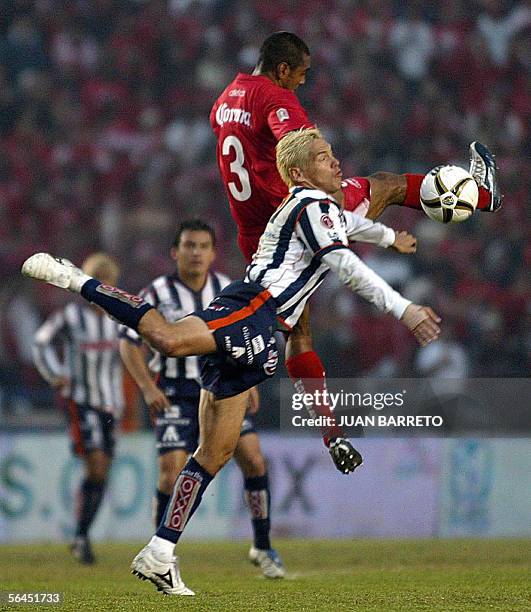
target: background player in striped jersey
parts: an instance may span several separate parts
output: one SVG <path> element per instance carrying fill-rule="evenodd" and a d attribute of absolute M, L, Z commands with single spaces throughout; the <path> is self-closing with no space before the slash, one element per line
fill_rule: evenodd
<path fill-rule="evenodd" d="M 78 511 L 75 538 L 71 546 L 72 552 L 81 563 L 89 564 L 95 561 L 88 536 L 88 532 L 100 506 L 104 493 L 115 444 L 115 426 L 121 415 L 124 404 L 122 381 L 122 366 L 118 350 L 118 324 L 106 315 L 100 307 L 72 302 L 48 318 L 36 333 L 33 348 L 35 365 L 48 383 L 69 399 L 70 431 L 73 452 L 83 460 L 85 469 L 78 496 Z M 94 253 L 87 258 L 81 267 L 86 274 L 97 276 L 110 284 L 116 284 L 119 276 L 118 264 L 105 253 Z"/>
<path fill-rule="evenodd" d="M 329 194 L 338 191 L 342 177 L 339 163 L 317 129 L 294 131 L 280 141 L 277 150 L 279 169 L 291 189 L 290 195 L 271 218 L 244 281 L 230 283 L 208 307 L 174 323 L 168 323 L 159 312 L 141 298 L 91 278 L 70 263 L 45 253 L 38 253 L 27 259 L 22 268 L 23 274 L 81 294 L 85 299 L 101 306 L 114 317 L 135 330 L 153 347 L 168 356 L 202 355 L 200 413 L 200 445 L 178 477 L 163 521 L 150 541 L 133 560 L 131 567 L 134 574 L 151 581 L 165 593 L 179 595 L 194 594 L 181 582 L 174 547 L 212 479 L 234 453 L 252 387 L 274 374 L 279 360 L 273 331 L 279 314 L 289 326 L 294 326 L 311 294 L 318 288 L 329 270 L 333 270 L 350 288 L 385 312 L 391 313 L 409 329 L 422 346 L 437 339 L 440 333 L 439 318 L 430 308 L 413 304 L 404 298 L 362 262 L 349 248 L 349 240 L 362 240 L 412 253 L 415 249 L 414 237 L 399 233 L 341 208 Z M 345 473 L 353 471 L 363 460 L 355 449 L 339 447 L 335 463 Z"/>
<path fill-rule="evenodd" d="M 212 108 L 210 122 L 217 139 L 217 160 L 221 176 L 227 192 L 231 213 L 237 224 L 239 246 L 248 263 L 257 248 L 259 239 L 270 217 L 286 195 L 286 186 L 279 175 L 275 161 L 275 147 L 278 141 L 291 131 L 314 125 L 294 93 L 304 83 L 310 66 L 310 52 L 305 42 L 291 32 L 277 32 L 268 37 L 261 46 L 258 63 L 252 75 L 239 73 L 219 96 Z M 392 203 L 421 210 L 419 192 L 424 175 L 412 174 L 399 175 L 385 172 L 380 172 L 368 177 L 355 177 L 344 181 L 334 196 L 345 208 L 374 220 Z M 312 346 L 308 310 L 305 310 L 297 325 L 290 335 L 286 347 L 286 367 L 290 376 L 297 386 L 303 385 L 308 393 L 325 388 L 324 367 Z M 496 168 L 493 157 L 483 145 L 471 143 L 471 172 L 480 187 L 479 209 L 493 211 L 501 206 L 501 198 L 496 185 Z M 324 444 L 329 445 L 330 439 L 344 435 L 338 428 L 323 430 Z"/>
<path fill-rule="evenodd" d="M 138 385 L 154 419 L 159 457 L 159 476 L 155 504 L 155 528 L 161 523 L 177 477 L 185 465 L 188 458 L 197 448 L 199 437 L 199 418 L 200 374 L 197 356 L 174 358 L 154 353 L 148 366 L 146 362 L 147 348 L 138 334 L 130 328 L 124 328 L 121 334 L 120 353 L 126 366 Z M 215 257 L 215 232 L 209 225 L 198 219 L 183 222 L 178 228 L 170 253 L 175 265 L 174 273 L 157 278 L 139 294 L 169 321 L 174 322 L 195 311 L 204 309 L 230 281 L 226 276 L 210 269 Z M 251 561 L 260 566 L 267 578 L 282 578 L 285 573 L 281 560 L 270 543 L 270 497 L 268 475 L 255 428 L 253 414 L 258 407 L 258 390 L 252 389 L 251 407 L 243 421 L 234 456 L 244 476 L 245 497 L 251 513 L 254 538 L 254 544 L 249 553 Z M 159 376 L 156 383 L 151 372 L 157 372 Z"/>

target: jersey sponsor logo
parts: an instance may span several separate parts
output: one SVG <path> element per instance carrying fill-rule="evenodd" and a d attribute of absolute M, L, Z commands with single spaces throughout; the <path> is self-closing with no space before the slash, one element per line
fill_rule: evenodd
<path fill-rule="evenodd" d="M 215 115 L 217 124 L 222 127 L 226 122 L 237 123 L 250 127 L 251 123 L 251 113 L 243 109 L 229 107 L 227 103 L 223 103 L 218 108 Z"/>
<path fill-rule="evenodd" d="M 161 440 L 163 442 L 176 442 L 180 439 L 179 438 L 178 434 L 174 425 L 170 425 L 165 428 L 165 430 Z"/>
<path fill-rule="evenodd" d="M 255 355 L 258 354 L 264 350 L 265 350 L 265 344 L 262 335 L 258 335 L 251 339 L 252 348 Z"/>
<path fill-rule="evenodd" d="M 242 334 L 244 341 L 247 360 L 247 364 L 250 365 L 253 363 L 254 359 L 253 349 L 252 348 L 249 328 L 247 326 L 243 326 L 241 332 L 242 330 Z"/>
<path fill-rule="evenodd" d="M 246 95 L 246 91 L 243 89 L 233 89 L 229 91 L 228 96 L 231 97 L 243 97 Z"/>
<path fill-rule="evenodd" d="M 128 293 L 118 288 L 108 285 L 100 284 L 96 289 L 96 291 L 103 294 L 117 299 L 135 308 L 137 308 L 145 303 L 143 299 L 139 296 Z"/>
<path fill-rule="evenodd" d="M 328 229 L 332 229 L 334 227 L 334 223 L 330 216 L 327 214 L 323 214 L 320 219 L 320 223 L 326 228 Z"/>
<path fill-rule="evenodd" d="M 191 511 L 200 489 L 202 478 L 181 473 L 175 485 L 174 493 L 170 502 L 169 509 L 166 516 L 165 525 L 167 528 L 179 531 L 183 530 L 189 517 Z"/>
<path fill-rule="evenodd" d="M 180 418 L 181 416 L 181 409 L 180 405 L 174 404 L 171 405 L 163 411 L 166 418 Z M 168 395 L 167 391 L 166 390 L 166 395 Z"/>
<path fill-rule="evenodd" d="M 277 117 L 280 122 L 287 121 L 290 117 L 288 111 L 284 108 L 279 108 L 276 112 Z"/>
<path fill-rule="evenodd" d="M 235 359 L 239 359 L 246 352 L 244 347 L 234 346 L 233 345 L 231 352 L 231 356 Z"/>

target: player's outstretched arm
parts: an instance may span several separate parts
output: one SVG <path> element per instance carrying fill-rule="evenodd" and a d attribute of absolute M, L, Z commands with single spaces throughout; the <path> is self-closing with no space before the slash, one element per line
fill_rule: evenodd
<path fill-rule="evenodd" d="M 354 291 L 376 306 L 380 311 L 392 313 L 399 320 L 411 331 L 419 343 L 423 346 L 438 338 L 440 331 L 438 324 L 441 320 L 430 308 L 413 304 L 394 290 L 379 276 L 358 258 L 353 252 L 346 248 L 342 248 L 326 253 L 322 259 L 339 277 L 346 284 Z"/>

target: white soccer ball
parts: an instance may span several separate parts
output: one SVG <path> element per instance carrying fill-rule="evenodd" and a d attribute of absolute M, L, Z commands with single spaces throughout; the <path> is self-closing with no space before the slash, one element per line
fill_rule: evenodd
<path fill-rule="evenodd" d="M 426 175 L 421 184 L 420 193 L 421 204 L 424 211 L 431 219 L 442 223 L 461 222 L 469 218 L 475 210 L 477 205 L 479 196 L 478 187 L 473 177 L 465 169 L 451 165 L 446 165 L 435 168 Z"/>

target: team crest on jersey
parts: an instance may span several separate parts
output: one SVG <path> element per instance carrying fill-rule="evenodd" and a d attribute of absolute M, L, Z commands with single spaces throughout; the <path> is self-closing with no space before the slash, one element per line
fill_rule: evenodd
<path fill-rule="evenodd" d="M 289 115 L 288 111 L 284 108 L 279 108 L 276 112 L 276 114 L 280 122 L 282 122 L 289 119 Z"/>
<path fill-rule="evenodd" d="M 100 284 L 96 289 L 96 291 L 103 294 L 117 299 L 135 308 L 137 308 L 144 304 L 144 300 L 139 296 L 128 293 L 120 289 L 110 285 Z"/>
<path fill-rule="evenodd" d="M 333 221 L 328 214 L 323 214 L 320 219 L 321 224 L 326 228 L 329 229 L 333 229 L 334 225 Z"/>

